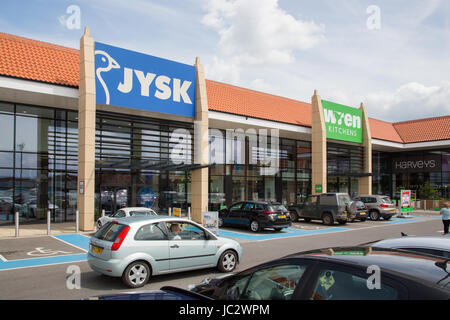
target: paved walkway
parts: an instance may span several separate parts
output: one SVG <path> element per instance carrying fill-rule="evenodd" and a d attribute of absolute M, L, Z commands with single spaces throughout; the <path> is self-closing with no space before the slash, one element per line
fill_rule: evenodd
<path fill-rule="evenodd" d="M 43 236 L 47 236 L 47 223 L 24 223 L 19 225 L 19 238 L 30 237 Z M 68 222 L 64 223 L 55 223 L 51 224 L 50 235 L 71 234 L 76 233 L 76 226 L 75 222 Z M 7 225 L 0 225 L 0 239 L 11 238 L 16 238 L 15 229 L 15 224 L 9 224 Z M 79 233 L 84 233 L 83 231 Z"/>
<path fill-rule="evenodd" d="M 19 238 L 28 237 L 43 236 L 47 235 L 47 223 L 36 223 L 32 224 L 26 223 L 20 224 L 19 233 Z M 68 222 L 66 223 L 55 223 L 51 224 L 51 235 L 67 234 L 76 233 L 76 227 L 75 222 Z M 0 239 L 9 238 L 15 238 L 15 228 L 14 224 L 9 224 L 7 225 L 0 225 Z M 410 214 L 411 217 L 434 217 L 436 218 L 440 216 L 440 213 L 436 211 L 424 210 L 416 210 Z M 93 232 L 79 232 L 85 234 L 90 234 Z"/>

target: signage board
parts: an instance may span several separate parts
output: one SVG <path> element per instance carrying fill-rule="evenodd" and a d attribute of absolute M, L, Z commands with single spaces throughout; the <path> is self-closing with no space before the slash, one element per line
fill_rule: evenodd
<path fill-rule="evenodd" d="M 204 227 L 209 230 L 216 235 L 218 235 L 219 231 L 219 227 L 218 223 L 219 219 L 219 215 L 217 211 L 208 211 L 206 212 L 202 212 L 201 220 L 202 222 L 203 227 Z"/>
<path fill-rule="evenodd" d="M 426 155 L 422 156 L 411 156 L 397 157 L 392 159 L 392 168 L 393 172 L 399 173 L 404 172 L 440 172 L 442 169 L 442 160 L 441 155 Z"/>
<path fill-rule="evenodd" d="M 400 209 L 401 213 L 405 213 L 403 212 L 409 213 L 410 211 L 411 193 L 411 191 L 409 190 L 401 190 L 401 196 L 400 201 L 401 201 L 400 205 Z"/>
<path fill-rule="evenodd" d="M 174 206 L 173 211 L 173 216 L 176 217 L 181 217 L 181 208 L 175 208 Z"/>
<path fill-rule="evenodd" d="M 101 43 L 95 41 L 95 67 L 96 99 L 97 103 L 171 114 L 190 117 L 195 117 L 196 70 L 194 66 L 184 64 Z"/>
<path fill-rule="evenodd" d="M 315 193 L 322 193 L 322 185 L 320 184 L 316 184 L 315 187 Z"/>
<path fill-rule="evenodd" d="M 144 187 L 140 189 L 137 195 L 138 200 L 141 206 L 147 207 L 148 208 L 152 207 L 156 199 L 156 196 L 152 188 L 148 187 Z"/>
<path fill-rule="evenodd" d="M 342 105 L 324 100 L 322 100 L 323 113 L 326 130 L 326 138 L 351 142 L 362 143 L 362 110 Z"/>

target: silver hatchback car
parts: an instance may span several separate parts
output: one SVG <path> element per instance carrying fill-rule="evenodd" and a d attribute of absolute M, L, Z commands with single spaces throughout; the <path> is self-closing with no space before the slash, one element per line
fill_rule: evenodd
<path fill-rule="evenodd" d="M 142 287 L 147 283 L 151 276 L 204 268 L 216 267 L 222 272 L 230 272 L 234 270 L 241 259 L 242 253 L 242 247 L 237 241 L 216 236 L 204 227 L 188 219 L 165 216 L 147 216 L 143 217 L 130 217 L 117 219 L 106 224 L 91 237 L 88 256 L 89 266 L 95 271 L 113 277 L 122 277 L 124 283 L 132 288 Z"/>

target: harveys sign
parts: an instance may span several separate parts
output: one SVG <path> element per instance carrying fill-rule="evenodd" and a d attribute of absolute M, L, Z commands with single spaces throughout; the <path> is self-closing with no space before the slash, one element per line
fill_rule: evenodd
<path fill-rule="evenodd" d="M 392 164 L 392 168 L 393 172 L 438 172 L 442 170 L 442 160 L 440 155 L 426 155 L 424 156 L 414 156 L 397 158 L 393 158 Z"/>

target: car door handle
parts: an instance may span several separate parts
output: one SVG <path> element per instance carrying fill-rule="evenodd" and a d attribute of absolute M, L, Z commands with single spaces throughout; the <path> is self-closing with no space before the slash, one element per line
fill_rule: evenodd
<path fill-rule="evenodd" d="M 178 248 L 180 247 L 176 244 L 171 246 L 169 247 L 171 248 Z"/>

